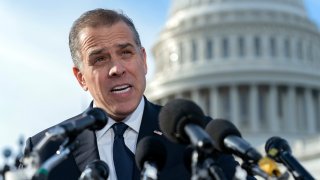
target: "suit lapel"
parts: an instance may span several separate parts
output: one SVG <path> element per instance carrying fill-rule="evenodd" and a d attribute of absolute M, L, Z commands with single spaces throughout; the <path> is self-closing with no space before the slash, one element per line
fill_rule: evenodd
<path fill-rule="evenodd" d="M 143 138 L 147 136 L 156 135 L 154 132 L 155 131 L 159 131 L 158 119 L 158 115 L 160 110 L 160 106 L 152 105 L 154 104 L 150 103 L 145 97 L 145 105 L 142 120 L 137 141 L 137 144 Z M 136 167 L 133 174 L 133 179 L 138 180 L 140 179 L 140 172 L 137 167 Z"/>
<path fill-rule="evenodd" d="M 95 160 L 100 159 L 97 145 L 95 132 L 90 130 L 86 130 L 79 134 L 75 140 L 78 140 L 79 142 L 79 147 L 75 149 L 72 153 L 73 156 L 78 167 L 81 173 L 85 168 L 85 166 Z M 87 111 L 92 108 L 93 103 L 92 101 L 90 105 L 86 110 Z"/>
<path fill-rule="evenodd" d="M 73 154 L 75 161 L 80 171 L 81 172 L 82 172 L 87 164 L 92 162 L 94 160 L 100 159 L 97 147 L 95 134 L 94 132 L 89 130 L 85 130 L 84 132 L 79 135 L 76 139 L 77 140 L 79 140 L 79 147 L 74 150 L 72 154 Z"/>
<path fill-rule="evenodd" d="M 159 131 L 158 118 L 160 107 L 154 105 L 145 99 L 145 106 L 143 114 L 143 116 L 139 132 L 137 143 L 143 138 L 143 137 L 153 135 L 155 130 Z"/>

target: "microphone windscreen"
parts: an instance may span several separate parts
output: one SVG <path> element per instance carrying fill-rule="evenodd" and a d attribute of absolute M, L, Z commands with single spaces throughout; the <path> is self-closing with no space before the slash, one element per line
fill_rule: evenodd
<path fill-rule="evenodd" d="M 292 152 L 290 147 L 288 143 L 285 139 L 275 136 L 268 139 L 265 145 L 265 150 L 268 155 L 273 157 L 277 161 L 279 162 L 280 161 L 277 156 L 279 152 L 287 152 L 291 154 Z M 273 152 L 270 150 L 275 149 L 276 151 L 277 152 Z"/>
<path fill-rule="evenodd" d="M 166 162 L 167 153 L 166 148 L 162 141 L 159 139 L 155 137 L 151 136 L 147 136 L 140 140 L 137 146 L 135 157 L 136 163 L 139 170 L 142 170 L 144 166 L 144 163 L 147 162 L 156 164 L 158 170 L 160 171 L 164 166 Z"/>
<path fill-rule="evenodd" d="M 187 135 L 185 134 L 184 129 L 185 125 L 189 123 L 195 124 L 204 127 L 205 125 L 205 117 L 203 112 L 200 107 L 193 102 L 189 100 L 183 99 L 176 99 L 168 102 L 160 111 L 159 116 L 160 128 L 166 137 L 170 140 L 176 143 L 189 144 L 190 141 Z"/>
<path fill-rule="evenodd" d="M 109 168 L 107 164 L 104 161 L 100 160 L 96 160 L 94 161 L 93 161 L 87 165 L 86 166 L 84 172 L 89 169 L 92 171 L 88 171 L 91 173 L 87 175 L 90 177 L 89 178 L 98 179 L 107 179 L 109 175 Z M 86 178 L 86 174 L 84 174 L 82 179 L 89 179 L 88 178 L 88 177 Z"/>
<path fill-rule="evenodd" d="M 96 119 L 95 123 L 91 126 L 90 125 L 90 130 L 100 130 L 107 124 L 108 118 L 105 111 L 103 109 L 95 107 L 90 109 L 86 112 L 85 113 L 86 115 L 90 115 L 94 117 Z"/>
<path fill-rule="evenodd" d="M 216 143 L 215 144 L 217 149 L 222 152 L 230 152 L 224 145 L 224 140 L 227 136 L 231 135 L 241 137 L 241 133 L 239 131 L 230 121 L 222 119 L 213 119 L 215 120 L 211 120 L 207 125 L 205 129 L 206 131 Z"/>

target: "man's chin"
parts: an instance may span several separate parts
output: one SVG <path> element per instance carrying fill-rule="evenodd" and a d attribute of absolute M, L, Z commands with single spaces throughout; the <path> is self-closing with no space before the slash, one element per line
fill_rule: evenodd
<path fill-rule="evenodd" d="M 125 111 L 124 110 L 124 109 L 119 110 L 121 111 L 116 111 L 114 115 L 110 117 L 116 121 L 118 121 L 118 122 L 123 120 L 127 117 L 134 112 L 135 109 L 133 108 L 134 109 L 129 109 Z"/>

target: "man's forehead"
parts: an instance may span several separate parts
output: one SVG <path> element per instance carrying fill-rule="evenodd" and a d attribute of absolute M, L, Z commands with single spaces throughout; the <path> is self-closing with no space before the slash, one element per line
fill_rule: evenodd
<path fill-rule="evenodd" d="M 84 43 L 88 43 L 85 41 L 91 41 L 93 40 L 98 42 L 101 41 L 105 41 L 111 42 L 112 40 L 116 40 L 114 46 L 122 46 L 128 43 L 131 43 L 132 45 L 136 45 L 134 33 L 131 30 L 126 24 L 122 22 L 121 24 L 116 24 L 112 26 L 108 27 L 109 26 L 89 27 L 83 28 L 78 34 L 80 45 Z"/>
<path fill-rule="evenodd" d="M 85 26 L 80 29 L 78 34 L 79 36 L 80 37 L 84 35 L 89 32 L 97 31 L 103 29 L 109 30 L 113 30 L 115 28 L 120 28 L 116 30 L 118 31 L 121 30 L 133 35 L 134 34 L 132 30 L 129 25 L 122 21 L 119 21 L 112 24 L 105 24 L 93 25 L 95 26 L 89 25 Z"/>

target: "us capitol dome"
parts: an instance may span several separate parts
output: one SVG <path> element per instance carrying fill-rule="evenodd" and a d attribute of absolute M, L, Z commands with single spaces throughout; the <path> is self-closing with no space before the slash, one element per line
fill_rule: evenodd
<path fill-rule="evenodd" d="M 197 103 L 207 115 L 217 118 L 228 119 L 236 125 L 248 141 L 261 148 L 269 137 L 279 136 L 288 140 L 293 151 L 293 155 L 299 159 L 305 167 L 316 177 L 320 177 L 320 85 L 320 33 L 318 28 L 308 17 L 302 0 L 172 0 L 170 12 L 165 26 L 153 47 L 153 53 L 155 61 L 155 73 L 146 90 L 146 95 L 150 100 L 163 105 L 171 99 L 180 98 L 190 99 Z"/>

